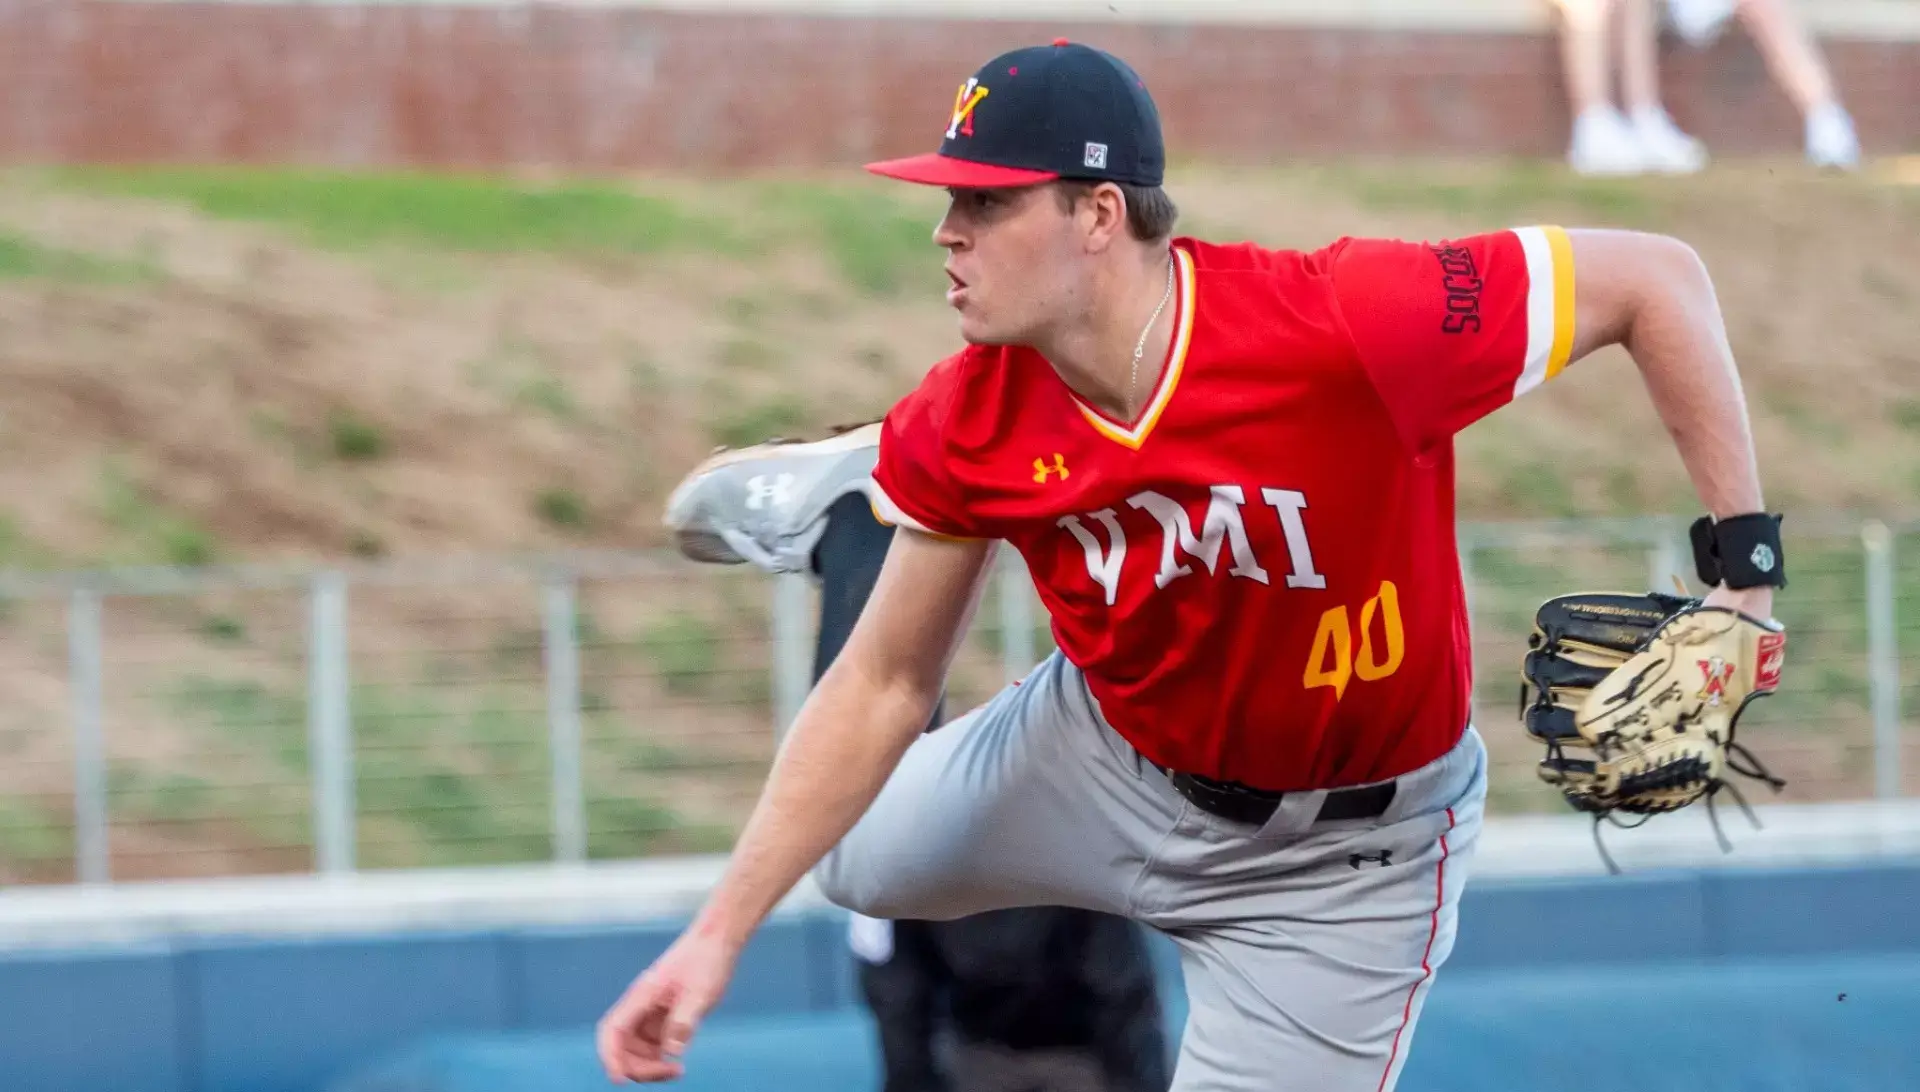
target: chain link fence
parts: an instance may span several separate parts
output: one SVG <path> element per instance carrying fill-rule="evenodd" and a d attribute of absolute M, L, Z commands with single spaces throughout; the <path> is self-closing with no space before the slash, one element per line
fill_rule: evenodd
<path fill-rule="evenodd" d="M 726 849 L 752 806 L 780 734 L 811 684 L 816 593 L 808 579 L 694 564 L 672 556 L 624 554 L 297 570 L 289 569 L 152 570 L 0 576 L 0 765 L 0 882 L 15 884 L 622 858 Z M 1854 799 L 1912 792 L 1920 765 L 1899 727 L 1920 708 L 1919 528 L 1787 522 L 1791 581 L 1777 608 L 1790 633 L 1784 689 L 1745 717 L 1741 737 L 1790 783 L 1781 801 Z M 1518 727 L 1519 664 L 1538 601 L 1575 589 L 1667 587 L 1691 571 L 1683 524 L 1629 522 L 1463 525 L 1460 530 L 1476 646 L 1477 718 L 1493 756 L 1492 812 L 1511 814 L 1563 806 L 1532 774 L 1540 750 Z M 964 712 L 1053 649 L 1047 623 L 1016 554 L 1007 549 L 949 682 L 948 716 Z"/>

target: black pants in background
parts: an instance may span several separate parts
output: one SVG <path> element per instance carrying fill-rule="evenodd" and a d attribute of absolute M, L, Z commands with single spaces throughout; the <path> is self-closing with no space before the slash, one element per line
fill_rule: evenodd
<path fill-rule="evenodd" d="M 859 961 L 861 989 L 878 1025 L 884 1058 L 885 1092 L 1164 1092 L 1172 1078 L 1156 985 L 1143 934 L 1126 919 L 1072 908 L 1034 907 L 991 912 L 950 922 L 896 921 L 890 958 L 878 964 Z M 813 560 L 821 585 L 822 605 L 814 668 L 816 683 L 843 646 L 874 585 L 894 532 L 874 519 L 863 496 L 852 494 L 833 505 Z M 944 718 L 938 707 L 928 729 L 935 730 Z"/>

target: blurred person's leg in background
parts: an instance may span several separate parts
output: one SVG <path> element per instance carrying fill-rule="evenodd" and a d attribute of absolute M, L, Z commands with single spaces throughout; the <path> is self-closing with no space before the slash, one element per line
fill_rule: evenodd
<path fill-rule="evenodd" d="M 1703 143 L 1679 129 L 1665 109 L 1661 92 L 1659 47 L 1662 22 L 1661 0 L 1614 0 L 1619 6 L 1621 80 L 1624 111 L 1649 169 L 1671 173 L 1692 173 L 1705 167 L 1709 158 Z"/>
<path fill-rule="evenodd" d="M 1553 0 L 1559 19 L 1559 41 L 1565 82 L 1572 116 L 1572 131 L 1567 158 L 1573 169 L 1584 175 L 1633 175 L 1648 169 L 1646 156 L 1626 115 L 1616 105 L 1613 94 L 1615 17 L 1619 12 L 1620 0 Z"/>
<path fill-rule="evenodd" d="M 998 911 L 949 922 L 887 921 L 854 916 L 849 931 L 863 996 L 876 1022 L 883 1053 L 884 1092 L 1163 1092 L 1171 1080 L 1171 1062 L 1151 960 L 1143 934 L 1130 921 L 1079 909 L 1035 907 Z M 874 518 L 864 493 L 849 493 L 827 508 L 826 526 L 813 550 L 813 568 L 820 581 L 821 611 L 814 669 L 816 682 L 844 645 L 874 586 L 894 532 Z M 938 706 L 927 728 L 935 731 L 944 718 Z"/>
<path fill-rule="evenodd" d="M 1839 99 L 1828 64 L 1810 30 L 1786 0 L 1669 0 L 1671 17 L 1680 36 L 1697 47 L 1712 43 L 1730 17 L 1736 15 L 1747 29 L 1773 77 L 1803 118 L 1805 158 L 1815 166 L 1851 169 L 1858 164 L 1860 150 L 1852 118 Z"/>

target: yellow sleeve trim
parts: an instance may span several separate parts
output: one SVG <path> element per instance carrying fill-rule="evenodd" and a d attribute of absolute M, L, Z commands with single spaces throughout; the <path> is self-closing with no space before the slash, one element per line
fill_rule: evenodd
<path fill-rule="evenodd" d="M 1554 331 L 1547 367 L 1547 378 L 1557 376 L 1569 362 L 1575 330 L 1575 295 L 1574 264 L 1570 240 L 1564 230 L 1558 227 L 1544 228 L 1551 254 L 1553 285 Z"/>

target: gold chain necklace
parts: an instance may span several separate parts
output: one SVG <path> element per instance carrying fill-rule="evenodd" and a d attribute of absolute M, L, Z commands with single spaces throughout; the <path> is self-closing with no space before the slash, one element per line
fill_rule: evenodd
<path fill-rule="evenodd" d="M 1175 278 L 1175 258 L 1170 252 L 1166 284 L 1162 299 L 1142 331 L 1133 354 L 1127 398 L 1127 420 L 1132 420 L 1135 415 L 1133 404 L 1137 383 L 1138 372 L 1147 339 L 1171 297 Z"/>

